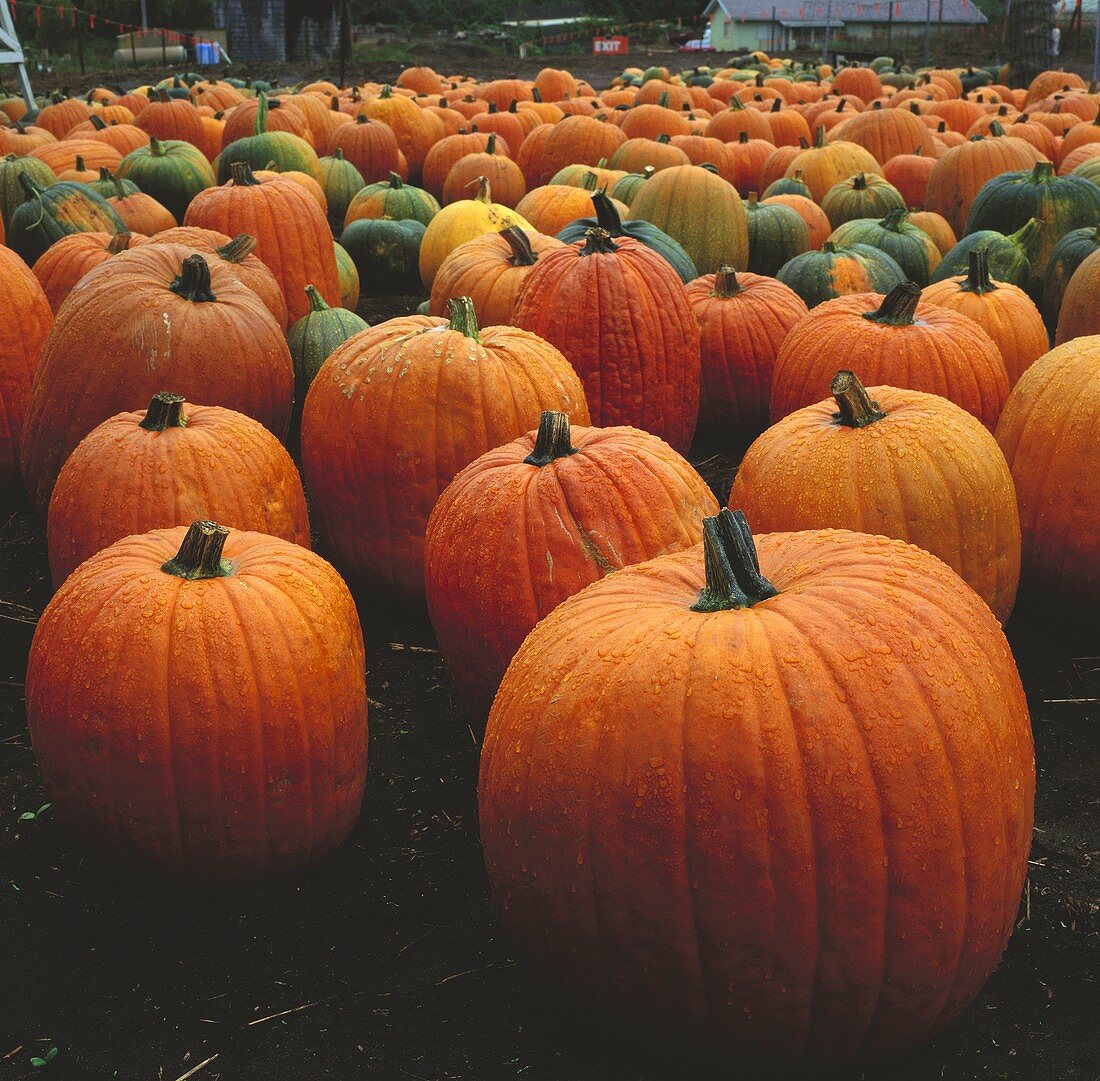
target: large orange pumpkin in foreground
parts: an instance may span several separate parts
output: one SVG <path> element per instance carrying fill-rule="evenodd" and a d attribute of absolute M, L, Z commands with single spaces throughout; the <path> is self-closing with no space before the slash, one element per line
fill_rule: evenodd
<path fill-rule="evenodd" d="M 345 839 L 358 815 L 366 775 L 367 713 L 362 634 L 352 597 L 332 567 L 307 549 L 269 536 L 202 523 L 124 538 L 88 560 L 64 583 L 41 617 L 32 643 L 26 680 L 27 715 L 36 758 L 55 811 L 80 840 L 143 869 L 191 879 L 250 880 L 298 870 L 324 857 Z"/>
<path fill-rule="evenodd" d="M 1013 389 L 995 433 L 1011 469 L 1016 488 L 1023 541 L 1022 587 L 1057 608 L 1069 602 L 1094 619 L 1100 596 L 1100 441 L 1100 336 L 1086 336 L 1061 344 L 1030 366 Z"/>
<path fill-rule="evenodd" d="M 186 404 L 182 395 L 159 391 L 145 410 L 117 414 L 92 430 L 66 460 L 53 491 L 46 525 L 53 584 L 58 585 L 84 560 L 122 537 L 193 522 L 199 515 L 310 547 L 310 528 L 302 484 L 292 460 L 280 442 L 257 421 L 231 409 Z"/>
<path fill-rule="evenodd" d="M 614 240 L 605 230 L 589 228 L 584 240 L 541 256 L 520 290 L 512 322 L 551 341 L 565 355 L 582 379 L 593 421 L 597 426 L 633 425 L 660 437 L 682 454 L 689 448 L 698 418 L 700 357 L 698 328 L 682 281 L 664 258 L 633 239 Z"/>
<path fill-rule="evenodd" d="M 429 612 L 443 658 L 469 711 L 480 721 L 486 716 L 507 665 L 530 630 L 561 601 L 615 569 L 698 544 L 705 515 L 717 513 L 717 504 L 707 485 L 686 460 L 659 439 L 635 428 L 571 428 L 565 413 L 544 411 L 538 430 L 488 452 L 466 467 L 442 493 L 429 521 L 425 549 L 425 581 Z"/>
<path fill-rule="evenodd" d="M 240 283 L 234 270 L 220 260 L 193 253 L 182 245 L 149 243 L 110 258 L 79 281 L 61 308 L 36 372 L 21 443 L 21 459 L 28 492 L 38 512 L 45 514 L 56 477 L 67 456 L 94 427 L 118 412 L 142 408 L 157 391 L 167 388 L 201 402 L 227 406 L 257 419 L 280 438 L 287 434 L 293 398 L 293 362 L 280 326 L 256 294 Z"/>
<path fill-rule="evenodd" d="M 992 430 L 1008 395 L 1009 382 L 1003 359 L 989 335 L 976 322 L 952 310 L 921 302 L 921 289 L 910 281 L 897 286 L 885 297 L 870 292 L 841 297 L 819 304 L 791 330 L 779 352 L 773 373 L 771 407 L 773 421 L 823 398 L 837 369 L 857 370 L 866 383 L 919 390 L 944 396 L 975 416 Z"/>
<path fill-rule="evenodd" d="M 994 437 L 977 419 L 938 395 L 886 386 L 865 388 L 851 371 L 840 371 L 830 384 L 833 397 L 788 415 L 754 441 L 739 465 L 728 504 L 743 510 L 764 532 L 838 528 L 888 536 L 915 544 L 945 561 L 983 598 L 1003 625 L 1012 611 L 1020 572 L 1020 527 L 1011 475 Z"/>
<path fill-rule="evenodd" d="M 1008 644 L 987 606 L 941 561 L 903 542 L 839 530 L 759 536 L 759 557 L 741 517 L 726 512 L 708 522 L 703 545 L 616 572 L 564 602 L 535 628 L 512 662 L 496 698 L 484 738 L 479 785 L 480 826 L 490 883 L 505 926 L 518 950 L 561 995 L 599 1023 L 616 1021 L 668 1052 L 716 1058 L 730 1077 L 753 1065 L 826 1064 L 896 1055 L 925 1041 L 961 1015 L 991 973 L 1010 935 L 1025 875 L 1033 819 L 1034 757 L 1026 701 Z"/>
<path fill-rule="evenodd" d="M 552 345 L 530 333 L 507 326 L 479 329 L 469 297 L 451 299 L 449 321 L 430 317 L 397 318 L 360 332 L 335 350 L 316 374 L 304 403 L 301 430 L 302 464 L 317 528 L 332 549 L 335 563 L 355 587 L 392 599 L 422 599 L 424 586 L 424 536 L 429 517 L 441 492 L 461 469 L 483 454 L 536 427 L 543 410 L 563 411 L 579 424 L 590 423 L 581 382 L 565 358 Z"/>

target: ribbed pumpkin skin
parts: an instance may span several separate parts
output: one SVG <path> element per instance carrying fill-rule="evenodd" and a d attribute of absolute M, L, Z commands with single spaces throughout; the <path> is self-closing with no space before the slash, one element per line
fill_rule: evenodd
<path fill-rule="evenodd" d="M 932 157 L 935 147 L 932 133 L 919 118 L 907 110 L 883 108 L 855 114 L 829 132 L 829 138 L 834 141 L 841 140 L 859 145 L 869 152 L 880 165 L 886 167 L 890 160 L 900 155 L 911 155 L 919 146 L 922 154 Z"/>
<path fill-rule="evenodd" d="M 761 571 L 781 592 L 749 610 L 703 614 L 690 611 L 704 582 L 701 546 L 610 575 L 558 607 L 530 634 L 506 674 L 486 727 L 478 789 L 481 836 L 490 883 L 503 922 L 517 950 L 580 1009 L 623 1019 L 634 1033 L 648 1032 L 663 1049 L 717 1056 L 731 1077 L 755 1061 L 771 1069 L 793 1060 L 814 1065 L 895 1054 L 924 1042 L 961 1014 L 996 966 L 1014 923 L 1031 839 L 1035 765 L 1026 702 L 1008 645 L 989 609 L 948 568 L 925 552 L 885 538 L 828 531 L 758 536 Z"/>
<path fill-rule="evenodd" d="M 714 272 L 722 265 L 730 265 L 739 270 L 747 269 L 749 253 L 747 220 L 740 196 L 731 184 L 700 166 L 686 165 L 663 170 L 647 180 L 630 206 L 629 219 L 647 221 L 674 238 L 689 255 L 700 274 Z"/>
<path fill-rule="evenodd" d="M 364 117 L 349 124 L 343 124 L 334 130 L 326 147 L 326 152 L 331 155 L 339 148 L 346 159 L 354 165 L 367 184 L 386 179 L 390 173 L 399 171 L 399 149 L 396 137 L 392 129 L 379 121 L 371 121 Z"/>
<path fill-rule="evenodd" d="M 350 254 L 338 243 L 334 243 L 334 253 L 336 261 L 341 294 L 341 306 L 349 312 L 354 312 L 358 306 L 361 289 L 359 273 L 355 263 Z"/>
<path fill-rule="evenodd" d="M 1042 311 L 1047 328 L 1053 333 L 1057 328 L 1064 295 L 1075 272 L 1084 260 L 1100 248 L 1100 225 L 1072 230 L 1064 235 L 1055 246 L 1048 262 L 1043 284 Z"/>
<path fill-rule="evenodd" d="M 793 258 L 809 249 L 810 243 L 808 230 L 803 220 L 795 210 L 781 204 L 766 205 L 757 202 L 753 195 L 744 205 L 749 237 L 749 271 L 761 275 L 774 276 L 783 265 Z"/>
<path fill-rule="evenodd" d="M 927 196 L 927 190 L 930 176 L 936 165 L 936 158 L 930 153 L 926 155 L 906 154 L 897 156 L 887 161 L 883 168 L 884 177 L 900 191 L 907 206 L 913 208 L 924 206 Z M 889 110 L 894 113 L 902 110 Z"/>
<path fill-rule="evenodd" d="M 30 155 L 44 162 L 60 177 L 63 172 L 75 169 L 77 156 L 83 157 L 87 169 L 98 172 L 99 168 L 117 169 L 122 159 L 121 153 L 113 147 L 100 141 L 85 139 L 75 139 L 53 143 L 38 147 L 31 151 Z"/>
<path fill-rule="evenodd" d="M 1040 151 L 1024 140 L 1012 137 L 989 137 L 976 142 L 969 141 L 951 149 L 938 161 L 930 173 L 924 203 L 925 208 L 937 212 L 946 219 L 958 236 L 964 233 L 971 206 L 980 189 L 989 179 L 1014 170 L 1029 169 L 1044 158 Z"/>
<path fill-rule="evenodd" d="M 17 254 L 0 243 L 0 310 L 7 314 L 0 320 L 0 494 L 8 501 L 20 487 L 19 444 L 34 374 L 53 322 L 53 314 L 48 300 L 35 276 Z"/>
<path fill-rule="evenodd" d="M 963 315 L 922 301 L 916 309 L 916 323 L 904 326 L 883 325 L 863 317 L 877 310 L 884 298 L 876 294 L 855 294 L 822 303 L 792 329 L 777 356 L 772 385 L 771 414 L 775 422 L 797 409 L 822 400 L 836 371 L 847 368 L 858 373 L 866 385 L 887 385 L 941 395 L 978 418 L 992 431 L 1009 393 L 1008 373 L 996 345 L 981 327 Z"/>
<path fill-rule="evenodd" d="M 1082 261 L 1073 274 L 1066 289 L 1062 302 L 1055 340 L 1058 346 L 1075 339 L 1100 333 L 1100 312 L 1097 305 L 1097 285 L 1100 280 L 1100 253 L 1095 252 Z"/>
<path fill-rule="evenodd" d="M 56 313 L 77 282 L 93 269 L 110 258 L 112 253 L 108 250 L 113 234 L 98 233 L 79 233 L 64 237 L 49 248 L 34 265 L 33 272 L 44 292 L 52 310 Z"/>
<path fill-rule="evenodd" d="M 931 211 L 910 211 L 907 220 L 908 224 L 920 229 L 929 236 L 942 256 L 947 254 L 957 243 L 958 239 L 948 222 L 940 215 Z"/>
<path fill-rule="evenodd" d="M 468 296 L 473 300 L 478 322 L 487 326 L 510 325 L 519 293 L 532 267 L 517 262 L 513 250 L 500 233 L 489 233 L 463 244 L 444 259 L 434 279 L 430 296 L 429 315 L 443 316 L 447 309 L 447 301 L 453 297 Z M 528 230 L 526 236 L 537 258 L 566 246 L 560 240 Z"/>
<path fill-rule="evenodd" d="M 184 219 L 185 224 L 219 231 L 234 236 L 243 232 L 257 239 L 256 254 L 268 267 L 280 285 L 291 324 L 310 310 L 304 287 L 312 283 L 329 305 L 340 305 L 340 289 L 330 230 L 325 217 L 312 197 L 300 185 L 276 175 L 253 184 L 231 184 L 203 191 L 192 202 Z"/>
<path fill-rule="evenodd" d="M 858 174 L 854 177 L 847 178 L 830 188 L 823 199 L 821 205 L 834 229 L 849 221 L 862 218 L 881 218 L 891 209 L 906 209 L 905 201 L 900 192 L 882 176 Z"/>
<path fill-rule="evenodd" d="M 345 210 L 344 228 L 353 221 L 363 219 L 417 220 L 427 225 L 440 210 L 440 205 L 430 193 L 414 186 L 404 184 L 395 172 L 388 180 L 364 186 L 353 197 Z"/>
<path fill-rule="evenodd" d="M 206 517 L 237 529 L 249 529 L 310 548 L 310 529 L 303 488 L 292 459 L 277 439 L 258 422 L 231 409 L 183 404 L 184 425 L 151 432 L 139 426 L 147 411 L 120 413 L 97 426 L 77 446 L 61 470 L 50 501 L 46 525 L 51 575 L 56 588 L 86 559 L 123 537 L 190 523 Z"/>
<path fill-rule="evenodd" d="M 94 427 L 120 411 L 142 406 L 166 386 L 197 401 L 214 401 L 252 416 L 281 438 L 288 431 L 293 395 L 293 367 L 282 330 L 264 304 L 219 259 L 207 258 L 215 302 L 195 303 L 168 290 L 191 250 L 181 245 L 147 244 L 118 255 L 92 271 L 76 285 L 60 312 L 36 373 L 21 444 L 22 466 L 32 504 L 44 515 L 56 477 L 67 456 Z"/>
<path fill-rule="evenodd" d="M 342 151 L 337 148 L 333 156 L 323 157 L 319 160 L 319 182 L 325 195 L 328 211 L 329 224 L 336 236 L 342 231 L 348 206 L 357 194 L 365 185 L 362 175 L 352 162 L 345 160 Z"/>
<path fill-rule="evenodd" d="M 925 302 L 954 310 L 977 322 L 995 342 L 1004 361 L 1011 389 L 1029 366 L 1049 350 L 1049 339 L 1041 314 L 1029 296 L 1020 288 L 1012 284 L 995 282 L 993 290 L 978 292 L 970 290 L 966 276 L 935 283 L 926 288 L 922 296 Z"/>
<path fill-rule="evenodd" d="M 859 219 L 846 222 L 833 231 L 829 239 L 839 248 L 843 249 L 859 243 L 885 252 L 893 258 L 901 268 L 907 279 L 923 286 L 927 285 L 942 259 L 939 249 L 926 233 L 904 220 L 904 211 L 901 220 L 897 220 L 898 211 L 892 211 L 883 220 Z"/>
<path fill-rule="evenodd" d="M 870 153 L 859 145 L 841 140 L 822 146 L 813 146 L 800 152 L 789 164 L 783 175 L 793 177 L 801 172 L 801 178 L 810 189 L 814 200 L 820 204 L 826 194 L 835 184 L 858 173 L 882 175 L 882 168 Z"/>
<path fill-rule="evenodd" d="M 1036 257 L 1041 223 L 1034 227 L 1030 226 L 1008 237 L 995 230 L 984 230 L 964 236 L 945 256 L 932 275 L 932 281 L 937 282 L 967 273 L 970 252 L 980 247 L 986 251 L 990 274 L 995 280 L 1025 287 L 1032 276 L 1031 259 Z"/>
<path fill-rule="evenodd" d="M 874 292 L 886 293 L 895 286 L 905 281 L 905 274 L 893 258 L 879 249 L 863 244 L 854 244 L 843 249 L 837 249 L 830 243 L 820 252 L 807 252 L 782 267 L 776 275 L 778 280 L 789 287 L 811 308 L 831 299 L 855 293 Z"/>
<path fill-rule="evenodd" d="M 911 543 L 941 558 L 983 598 L 1003 625 L 1012 611 L 1020 574 L 1020 529 L 1012 478 L 994 437 L 972 416 L 940 396 L 879 385 L 866 392 L 885 417 L 858 428 L 837 422 L 837 402 L 831 398 L 789 414 L 757 439 L 742 458 L 727 505 L 742 510 L 762 533 L 833 528 L 886 536 Z"/>
<path fill-rule="evenodd" d="M 594 424 L 601 427 L 627 424 L 657 435 L 683 454 L 688 450 L 697 424 L 699 395 L 699 332 L 682 282 L 664 259 L 635 240 L 613 240 L 614 251 L 585 254 L 586 241 L 544 255 L 526 279 L 517 301 L 513 323 L 545 338 L 561 350 L 581 378 Z"/>
<path fill-rule="evenodd" d="M 11 218 L 15 211 L 26 199 L 26 194 L 18 178 L 20 174 L 26 173 L 35 181 L 44 188 L 56 183 L 57 177 L 49 167 L 36 158 L 24 156 L 6 155 L 0 159 L 0 217 L 6 230 L 10 231 Z"/>
<path fill-rule="evenodd" d="M 716 275 L 706 275 L 687 285 L 688 297 L 701 331 L 701 384 L 699 418 L 699 431 L 741 443 L 767 427 L 772 373 L 781 344 L 792 327 L 807 313 L 807 306 L 794 291 L 773 278 L 746 272 L 737 276 L 737 291 L 731 296 L 716 295 Z"/>
<path fill-rule="evenodd" d="M 124 158 L 118 168 L 118 175 L 135 183 L 142 192 L 153 197 L 173 215 L 177 222 L 183 222 L 189 205 L 199 193 L 214 186 L 216 182 L 212 167 L 200 150 L 191 144 L 177 141 L 151 143 L 148 147 L 139 147 Z"/>
<path fill-rule="evenodd" d="M 188 581 L 160 571 L 175 554 L 187 530 L 177 528 L 126 538 L 97 555 L 66 581 L 47 608 L 34 635 L 27 675 L 27 713 L 34 749 L 54 810 L 80 840 L 141 869 L 193 880 L 242 881 L 292 872 L 324 857 L 345 839 L 358 815 L 365 779 L 367 733 L 363 643 L 356 610 L 344 584 L 329 564 L 303 547 L 257 533 L 231 532 L 223 553 L 234 569 L 228 577 Z"/>
<path fill-rule="evenodd" d="M 704 481 L 680 455 L 654 436 L 628 427 L 596 428 L 572 427 L 571 442 L 577 452 L 537 467 L 523 462 L 535 447 L 535 432 L 487 453 L 465 468 L 443 492 L 429 520 L 425 550 L 425 580 L 429 612 L 443 658 L 472 717 L 483 721 L 510 660 L 534 625 L 562 601 L 611 571 L 699 543 L 703 517 L 717 513 L 717 503 Z"/>
<path fill-rule="evenodd" d="M 169 99 L 152 101 L 133 121 L 135 126 L 161 141 L 172 140 L 187 142 L 200 147 L 204 145 L 205 133 L 199 112 L 187 100 Z"/>
<path fill-rule="evenodd" d="M 559 123 L 554 125 L 542 141 L 537 182 L 541 184 L 549 183 L 552 177 L 564 167 L 575 164 L 596 165 L 603 159 L 610 159 L 621 144 L 626 141 L 626 136 L 619 127 L 609 122 L 604 122 L 590 116 L 569 116 Z M 528 176 L 528 187 L 533 188 L 537 184 Z"/>
<path fill-rule="evenodd" d="M 1100 426 L 1100 336 L 1087 336 L 1061 344 L 1030 367 L 1013 389 L 995 434 L 1010 467 L 1016 487 L 1023 542 L 1022 587 L 1055 607 L 1068 603 L 1091 616 L 1100 600 L 1100 499 L 1096 479 L 1100 465 L 1100 443 L 1095 436 Z"/>
<path fill-rule="evenodd" d="M 479 342 L 446 328 L 416 335 L 417 330 L 447 327 L 446 321 L 423 316 L 390 320 L 356 336 L 332 353 L 314 380 L 304 405 L 301 431 L 302 465 L 316 525 L 333 551 L 336 564 L 354 587 L 405 601 L 424 597 L 424 532 L 435 501 L 457 473 L 474 459 L 537 425 L 542 410 L 564 411 L 578 424 L 590 423 L 581 383 L 563 356 L 509 326 L 482 329 Z"/>
<path fill-rule="evenodd" d="M 299 408 L 313 379 L 323 363 L 332 352 L 352 336 L 368 328 L 368 324 L 352 311 L 325 305 L 319 297 L 313 300 L 311 309 L 288 330 L 287 339 L 295 369 L 295 401 Z"/>
<path fill-rule="evenodd" d="M 362 285 L 366 291 L 387 293 L 412 292 L 419 288 L 419 254 L 426 227 L 416 220 L 397 221 L 362 219 L 348 226 L 340 236 L 340 246 L 346 250 L 357 268 Z"/>
<path fill-rule="evenodd" d="M 974 200 L 967 218 L 965 233 L 994 229 L 1006 234 L 1016 231 L 1033 217 L 1046 222 L 1037 242 L 1037 261 L 1032 266 L 1032 280 L 1040 289 L 1051 254 L 1058 241 L 1070 230 L 1096 225 L 1100 218 L 1100 187 L 1081 177 L 1053 175 L 1052 166 L 1045 162 L 1032 171 L 1008 173 L 994 178 L 985 184 Z"/>
<path fill-rule="evenodd" d="M 33 266 L 49 247 L 65 236 L 80 232 L 125 232 L 123 221 L 102 197 L 79 183 L 58 182 L 40 190 L 38 197 L 23 202 L 13 213 L 7 231 L 7 245 L 19 254 L 29 266 Z"/>

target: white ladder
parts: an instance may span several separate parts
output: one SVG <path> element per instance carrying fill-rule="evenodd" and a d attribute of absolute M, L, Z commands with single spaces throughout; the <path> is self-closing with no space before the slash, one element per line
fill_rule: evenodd
<path fill-rule="evenodd" d="M 28 75 L 23 50 L 14 26 L 9 5 L 0 1 L 0 64 L 10 64 L 17 68 L 22 94 L 29 110 L 35 108 L 35 99 Z"/>

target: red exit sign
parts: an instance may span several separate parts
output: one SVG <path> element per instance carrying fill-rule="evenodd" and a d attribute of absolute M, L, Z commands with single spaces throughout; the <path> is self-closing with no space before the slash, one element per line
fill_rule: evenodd
<path fill-rule="evenodd" d="M 629 38 L 624 36 L 614 36 L 612 37 L 597 37 L 593 39 L 593 46 L 592 50 L 594 54 L 613 55 L 626 55 L 629 50 Z"/>

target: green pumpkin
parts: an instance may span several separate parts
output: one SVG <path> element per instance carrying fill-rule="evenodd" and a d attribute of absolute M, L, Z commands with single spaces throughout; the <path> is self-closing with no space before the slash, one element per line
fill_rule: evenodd
<path fill-rule="evenodd" d="M 1068 231 L 1054 247 L 1047 265 L 1043 286 L 1042 307 L 1044 321 L 1051 335 L 1055 333 L 1065 291 L 1075 271 L 1086 258 L 1100 248 L 1100 226 L 1089 226 Z"/>
<path fill-rule="evenodd" d="M 108 168 L 99 168 L 99 180 L 84 185 L 107 199 L 114 197 L 124 197 L 138 193 L 140 189 L 131 181 L 118 178 Z"/>
<path fill-rule="evenodd" d="M 980 247 L 986 251 L 989 274 L 997 282 L 1007 282 L 1025 289 L 1031 277 L 1032 258 L 1037 258 L 1038 247 L 1045 224 L 1034 217 L 1016 232 L 1007 236 L 994 230 L 984 230 L 964 236 L 944 257 L 940 265 L 932 275 L 933 282 L 966 275 L 969 267 L 969 252 Z"/>
<path fill-rule="evenodd" d="M 319 182 L 325 195 L 328 208 L 328 220 L 335 235 L 341 232 L 345 221 L 347 209 L 355 195 L 365 187 L 365 181 L 356 166 L 344 158 L 342 150 L 337 147 L 331 156 L 319 158 Z"/>
<path fill-rule="evenodd" d="M 20 182 L 20 176 L 26 174 L 42 188 L 57 183 L 57 176 L 50 167 L 36 157 L 28 156 L 8 155 L 0 159 L 0 216 L 6 231 L 10 230 L 11 217 L 19 206 L 27 199 L 27 194 Z"/>
<path fill-rule="evenodd" d="M 611 197 L 630 207 L 644 184 L 656 171 L 652 167 L 647 167 L 640 173 L 631 173 L 619 179 L 611 188 L 610 193 Z"/>
<path fill-rule="evenodd" d="M 360 296 L 360 280 L 358 270 L 349 253 L 338 243 L 334 242 L 334 251 L 336 260 L 341 298 L 341 306 L 348 311 L 354 312 L 357 308 Z"/>
<path fill-rule="evenodd" d="M 858 219 L 844 223 L 828 237 L 839 248 L 847 248 L 854 244 L 866 245 L 884 251 L 896 261 L 908 279 L 923 287 L 929 284 L 932 274 L 941 263 L 941 253 L 927 233 L 906 221 L 907 211 L 903 208 L 890 210 L 882 220 Z"/>
<path fill-rule="evenodd" d="M 828 190 L 821 201 L 821 206 L 834 230 L 844 223 L 862 218 L 881 218 L 894 209 L 907 210 L 903 195 L 891 183 L 880 176 L 859 173 L 854 176 L 840 181 Z"/>
<path fill-rule="evenodd" d="M 427 225 L 441 209 L 438 202 L 428 191 L 404 183 L 398 174 L 391 172 L 388 180 L 366 185 L 353 198 L 347 208 L 345 221 L 350 223 L 361 218 L 376 219 L 388 219 L 397 221 L 414 220 Z"/>
<path fill-rule="evenodd" d="M 699 276 L 696 266 L 682 246 L 672 237 L 647 221 L 641 220 L 623 222 L 610 198 L 602 191 L 595 191 L 591 197 L 596 213 L 596 218 L 582 218 L 567 224 L 557 235 L 557 239 L 571 244 L 584 239 L 587 230 L 597 227 L 606 231 L 614 238 L 624 237 L 635 240 L 659 254 L 669 263 L 684 283 L 690 282 Z"/>
<path fill-rule="evenodd" d="M 168 209 L 179 222 L 183 222 L 187 208 L 192 200 L 200 192 L 216 185 L 213 169 L 201 151 L 190 143 L 179 140 L 160 141 L 152 137 L 148 146 L 137 148 L 124 158 L 117 169 L 117 174 L 121 179 L 131 181 L 145 194 L 150 195 Z"/>
<path fill-rule="evenodd" d="M 790 207 L 780 204 L 760 204 L 754 191 L 745 204 L 749 241 L 748 271 L 774 278 L 778 270 L 792 259 L 808 250 L 810 246 L 808 230 L 802 218 Z"/>
<path fill-rule="evenodd" d="M 794 177 L 781 177 L 774 181 L 765 189 L 762 198 L 766 199 L 776 195 L 787 194 L 798 195 L 813 200 L 811 189 L 801 178 L 801 170 L 797 170 Z"/>
<path fill-rule="evenodd" d="M 220 185 L 231 179 L 231 167 L 236 162 L 245 162 L 256 172 L 273 168 L 277 172 L 300 171 L 316 179 L 319 175 L 319 160 L 312 146 L 304 139 L 289 132 L 267 130 L 268 96 L 261 92 L 252 135 L 234 141 L 217 156 L 213 165 Z"/>
<path fill-rule="evenodd" d="M 777 279 L 795 291 L 810 308 L 827 300 L 855 292 L 874 292 L 884 294 L 906 281 L 906 275 L 896 261 L 883 250 L 860 244 L 840 249 L 831 241 L 826 241 L 821 251 L 807 251 L 789 261 L 776 274 Z"/>
<path fill-rule="evenodd" d="M 1100 155 L 1086 159 L 1068 175 L 1082 177 L 1095 184 L 1100 185 Z M 1094 123 L 1100 124 L 1100 115 L 1099 113 L 1097 119 Z"/>
<path fill-rule="evenodd" d="M 74 182 L 58 182 L 43 188 L 27 174 L 21 174 L 19 182 L 27 197 L 12 215 L 6 242 L 30 267 L 53 244 L 65 236 L 81 232 L 121 233 L 128 231 L 121 218 L 105 199 L 82 184 Z"/>
<path fill-rule="evenodd" d="M 294 363 L 296 402 L 300 404 L 322 364 L 335 349 L 357 333 L 368 328 L 368 324 L 356 314 L 343 308 L 331 308 L 313 285 L 308 285 L 304 288 L 310 300 L 310 310 L 291 326 L 287 334 L 287 343 Z"/>
<path fill-rule="evenodd" d="M 1036 297 L 1041 297 L 1043 277 L 1056 243 L 1069 231 L 1095 224 L 1100 218 L 1100 187 L 1080 175 L 1056 176 L 1052 162 L 1040 161 L 1032 170 L 1006 173 L 988 180 L 976 195 L 967 218 L 964 235 L 991 228 L 1006 234 L 1021 227 L 1032 217 L 1046 222 L 1031 267 L 1030 292 Z"/>
<path fill-rule="evenodd" d="M 426 227 L 422 222 L 412 219 L 398 221 L 386 219 L 360 219 L 350 223 L 341 235 L 339 243 L 348 252 L 358 269 L 361 283 L 370 293 L 420 292 L 419 254 Z"/>

